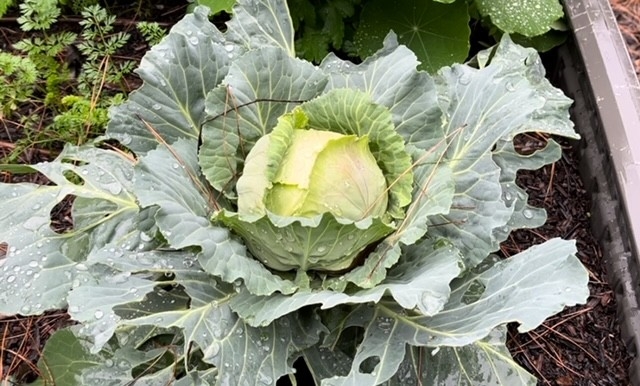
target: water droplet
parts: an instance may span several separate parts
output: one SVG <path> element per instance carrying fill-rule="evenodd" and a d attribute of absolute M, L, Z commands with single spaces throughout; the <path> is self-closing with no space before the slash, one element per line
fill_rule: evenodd
<path fill-rule="evenodd" d="M 104 312 L 100 310 L 96 310 L 94 314 L 95 319 L 97 320 L 101 319 L 104 315 Z"/>
<path fill-rule="evenodd" d="M 327 249 L 328 248 L 324 246 L 320 246 L 316 249 L 318 253 L 324 253 Z"/>
<path fill-rule="evenodd" d="M 132 138 L 128 133 L 127 135 L 126 133 L 119 136 L 119 142 L 120 140 L 121 144 L 126 145 L 130 144 L 132 140 Z"/>
<path fill-rule="evenodd" d="M 173 163 L 172 166 L 173 169 L 177 169 L 179 168 L 179 164 L 177 163 Z"/>
<path fill-rule="evenodd" d="M 35 216 L 30 218 L 23 223 L 23 227 L 28 230 L 36 231 L 37 230 L 49 222 L 49 218 L 41 216 Z"/>
<path fill-rule="evenodd" d="M 87 271 L 88 269 L 88 267 L 83 263 L 79 263 L 74 267 L 79 271 Z"/>
<path fill-rule="evenodd" d="M 152 109 L 157 111 L 161 109 L 161 105 L 156 103 L 157 104 L 153 104 L 152 106 Z"/>
<path fill-rule="evenodd" d="M 9 276 L 8 276 L 6 281 L 8 282 L 6 283 L 11 283 L 15 281 L 16 280 L 16 276 L 12 275 L 11 275 Z"/>
<path fill-rule="evenodd" d="M 36 204 L 31 208 L 34 210 L 39 210 L 41 207 L 41 205 L 37 204 Z"/>
<path fill-rule="evenodd" d="M 225 47 L 224 47 L 227 52 L 232 52 L 234 49 L 234 45 L 228 44 L 229 45 L 225 45 Z"/>
<path fill-rule="evenodd" d="M 21 313 L 25 314 L 30 312 L 31 308 L 32 307 L 28 305 L 24 305 L 21 309 Z"/>
<path fill-rule="evenodd" d="M 260 373 L 259 376 L 259 382 L 263 385 L 268 386 L 272 384 L 273 383 L 273 379 L 269 376 L 262 373 Z"/>
<path fill-rule="evenodd" d="M 505 86 L 506 90 L 510 92 L 511 92 L 515 91 L 516 88 L 514 84 L 510 81 L 508 81 Z"/>
<path fill-rule="evenodd" d="M 33 268 L 37 267 L 38 266 L 38 262 L 34 260 L 32 261 L 30 261 L 28 265 Z"/>
<path fill-rule="evenodd" d="M 533 217 L 533 212 L 529 209 L 524 209 L 522 213 L 525 218 L 528 219 L 532 219 Z"/>
<path fill-rule="evenodd" d="M 105 367 L 109 368 L 113 367 L 114 363 L 114 361 L 110 359 L 107 359 L 104 363 Z"/>
<path fill-rule="evenodd" d="M 199 43 L 199 39 L 195 36 L 193 36 L 188 39 L 191 44 L 193 45 L 197 45 Z"/>
<path fill-rule="evenodd" d="M 212 344 L 208 346 L 204 353 L 205 357 L 205 358 L 210 359 L 215 357 L 220 351 L 220 344 L 216 342 L 213 342 Z"/>
<path fill-rule="evenodd" d="M 444 304 L 446 300 L 443 295 L 430 291 L 426 291 L 421 294 L 420 302 L 422 310 L 426 315 L 432 315 L 436 313 Z"/>

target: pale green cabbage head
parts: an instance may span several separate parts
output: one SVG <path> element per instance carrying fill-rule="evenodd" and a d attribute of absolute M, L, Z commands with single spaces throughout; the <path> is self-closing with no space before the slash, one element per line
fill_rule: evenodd
<path fill-rule="evenodd" d="M 304 104 L 279 118 L 277 124 L 269 134 L 259 138 L 244 160 L 243 173 L 236 183 L 237 201 L 237 212 L 223 211 L 216 217 L 244 237 L 252 253 L 267 266 L 277 270 L 295 270 L 342 271 L 353 266 L 363 250 L 395 229 L 394 217 L 401 218 L 403 213 L 402 207 L 409 203 L 409 195 L 412 177 L 410 156 L 406 153 L 401 137 L 395 134 L 388 109 L 373 103 L 364 93 L 353 90 L 338 90 Z M 368 108 L 362 111 L 355 109 L 336 116 L 326 113 L 327 104 L 342 100 Z M 367 125 L 368 116 L 364 114 L 369 108 L 381 116 L 380 122 Z M 345 119 L 348 125 L 340 124 L 339 119 Z"/>

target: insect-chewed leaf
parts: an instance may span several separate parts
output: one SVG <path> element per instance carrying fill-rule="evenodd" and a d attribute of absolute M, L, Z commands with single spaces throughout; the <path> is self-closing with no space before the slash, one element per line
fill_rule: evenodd
<path fill-rule="evenodd" d="M 245 291 L 230 300 L 231 308 L 252 325 L 266 325 L 282 316 L 309 305 L 320 304 L 322 309 L 329 309 L 341 304 L 377 303 L 387 294 L 393 297 L 398 304 L 407 309 L 415 309 L 426 315 L 435 314 L 443 307 L 449 296 L 449 284 L 460 272 L 459 257 L 453 248 L 443 248 L 435 249 L 433 242 L 425 242 L 405 250 L 401 261 L 388 272 L 386 279 L 374 287 L 346 293 L 326 290 L 325 291 L 301 292 L 287 296 L 275 294 L 269 297 L 256 297 Z"/>
<path fill-rule="evenodd" d="M 238 56 L 244 50 L 231 42 L 226 42 L 224 36 L 208 19 L 208 13 L 205 8 L 198 7 L 195 11 L 176 24 L 162 42 L 152 48 L 143 58 L 137 71 L 144 83 L 138 90 L 131 93 L 127 102 L 110 110 L 110 120 L 107 130 L 107 135 L 116 139 L 139 155 L 143 155 L 157 146 L 159 142 L 146 124 L 147 122 L 166 143 L 172 143 L 179 138 L 190 138 L 195 151 L 200 126 L 205 119 L 204 102 L 206 94 L 220 83 L 227 72 L 230 61 L 230 52 Z"/>
<path fill-rule="evenodd" d="M 490 253 L 498 249 L 499 242 L 493 230 L 506 226 L 512 217 L 514 207 L 505 203 L 502 183 L 507 183 L 501 176 L 502 172 L 492 157 L 492 148 L 501 140 L 512 141 L 515 135 L 530 131 L 538 131 L 573 138 L 577 137 L 567 111 L 571 101 L 544 78 L 544 69 L 534 50 L 516 46 L 506 35 L 497 48 L 490 65 L 476 69 L 463 65 L 457 65 L 441 70 L 437 78 L 441 92 L 439 100 L 446 113 L 445 131 L 449 139 L 446 159 L 452 171 L 455 184 L 455 195 L 450 213 L 430 220 L 434 224 L 442 224 L 431 228 L 432 234 L 452 240 L 467 259 L 465 263 L 471 266 L 477 264 Z M 508 166 L 513 169 L 518 167 L 520 163 Z"/>
<path fill-rule="evenodd" d="M 451 296 L 441 311 L 431 316 L 410 313 L 393 302 L 383 301 L 373 307 L 363 306 L 354 309 L 344 320 L 332 320 L 332 332 L 326 343 L 334 346 L 342 331 L 353 326 L 365 327 L 364 339 L 357 349 L 351 372 L 345 377 L 337 377 L 329 381 L 328 385 L 367 384 L 379 384 L 396 374 L 404 358 L 406 344 L 417 347 L 463 346 L 471 344 L 489 335 L 494 328 L 513 321 L 520 322 L 519 331 L 527 331 L 539 325 L 546 318 L 567 306 L 585 301 L 589 293 L 587 286 L 588 273 L 575 256 L 575 243 L 558 239 L 553 239 L 505 260 L 489 264 L 477 273 L 470 273 L 453 282 Z M 361 372 L 361 363 L 373 356 L 379 357 L 380 362 L 370 374 Z"/>
<path fill-rule="evenodd" d="M 505 344 L 506 336 L 506 328 L 501 327 L 494 330 L 485 338 L 468 345 L 460 347 L 440 347 L 436 348 L 412 347 L 407 347 L 405 357 L 396 374 L 388 381 L 382 384 L 386 386 L 403 386 L 408 384 L 443 385 L 473 386 L 477 385 L 490 386 L 532 386 L 536 384 L 536 379 L 513 360 Z"/>
<path fill-rule="evenodd" d="M 131 161 L 116 153 L 90 147 L 79 148 L 67 147 L 55 161 L 32 166 L 56 185 L 42 186 L 30 184 L 0 184 L 0 242 L 7 243 L 7 256 L 0 275 L 0 311 L 6 313 L 38 314 L 48 309 L 64 307 L 66 296 L 78 274 L 88 268 L 84 263 L 87 251 L 99 248 L 107 242 L 117 242 L 140 233 L 135 230 L 139 208 L 130 192 L 133 167 Z M 54 207 L 67 196 L 76 198 L 80 203 L 73 211 L 81 219 L 75 227 L 63 233 L 58 233 L 51 229 L 51 214 Z M 98 216 L 81 216 L 88 211 L 82 209 L 84 198 L 94 203 L 83 208 L 97 211 Z"/>
<path fill-rule="evenodd" d="M 290 56 L 295 57 L 293 25 L 286 2 L 274 0 L 239 0 L 233 10 L 235 16 L 228 24 L 228 39 L 235 42 L 248 50 L 268 46 L 278 47 Z"/>

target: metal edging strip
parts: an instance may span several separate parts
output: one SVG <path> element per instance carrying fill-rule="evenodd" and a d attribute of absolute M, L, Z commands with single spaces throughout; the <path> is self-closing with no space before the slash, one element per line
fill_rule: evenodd
<path fill-rule="evenodd" d="M 640 386 L 640 303 L 640 163 L 640 86 L 614 15 L 608 0 L 565 0 L 565 8 L 574 36 L 575 52 L 564 49 L 560 55 L 565 63 L 581 61 L 580 65 L 563 69 L 563 80 L 576 102 L 574 109 L 574 119 L 583 138 L 582 164 L 586 165 L 587 186 L 592 193 L 594 214 L 592 224 L 596 236 L 602 245 L 612 286 L 615 290 L 623 336 L 628 349 L 635 356 L 630 369 L 630 377 L 633 385 Z"/>

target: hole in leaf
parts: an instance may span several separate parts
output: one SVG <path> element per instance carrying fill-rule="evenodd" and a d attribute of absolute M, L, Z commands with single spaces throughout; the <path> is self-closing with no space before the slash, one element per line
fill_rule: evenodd
<path fill-rule="evenodd" d="M 315 384 L 313 376 L 306 363 L 304 359 L 301 357 L 294 362 L 293 366 L 295 370 L 295 374 L 288 374 L 284 375 L 277 380 L 276 386 L 291 386 L 295 384 L 300 385 L 311 385 Z M 294 384 L 291 379 L 292 375 L 295 380 Z"/>
<path fill-rule="evenodd" d="M 369 374 L 373 372 L 374 371 L 376 366 L 380 363 L 380 357 L 378 356 L 372 356 L 367 358 L 360 363 L 359 370 L 361 373 L 365 373 Z"/>
<path fill-rule="evenodd" d="M 72 195 L 68 195 L 52 208 L 50 212 L 50 221 L 51 219 L 50 227 L 55 233 L 61 234 L 70 231 L 73 227 L 73 221 L 71 213 L 71 209 L 76 196 Z"/>
<path fill-rule="evenodd" d="M 535 133 L 522 133 L 514 136 L 514 147 L 517 153 L 524 155 L 529 155 L 545 147 L 547 143 L 547 138 L 541 134 Z"/>
<path fill-rule="evenodd" d="M 88 164 L 88 162 L 74 159 L 72 158 L 63 158 L 60 162 L 62 163 L 71 164 L 75 166 L 83 166 Z"/>
<path fill-rule="evenodd" d="M 112 150 L 123 155 L 128 158 L 134 163 L 137 159 L 137 155 L 130 149 L 119 141 L 115 139 L 107 139 L 96 143 L 96 147 L 103 149 Z"/>
<path fill-rule="evenodd" d="M 85 182 L 83 178 L 73 171 L 69 170 L 65 170 L 64 172 L 63 170 L 63 175 L 67 180 L 69 182 L 72 184 L 80 186 L 84 185 Z"/>
<path fill-rule="evenodd" d="M 481 297 L 485 290 L 485 286 L 479 281 L 475 280 L 470 283 L 468 288 L 461 298 L 461 301 L 466 304 L 470 304 L 476 302 Z"/>

